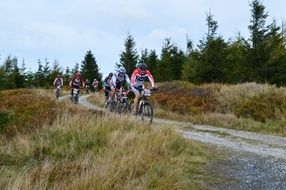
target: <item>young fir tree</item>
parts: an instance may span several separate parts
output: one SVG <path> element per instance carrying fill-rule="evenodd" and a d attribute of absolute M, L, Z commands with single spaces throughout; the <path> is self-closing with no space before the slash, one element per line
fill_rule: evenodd
<path fill-rule="evenodd" d="M 158 64 L 158 57 L 155 50 L 151 50 L 148 55 L 147 58 L 146 62 L 148 69 L 154 76 L 152 77 L 156 78 L 155 70 Z"/>
<path fill-rule="evenodd" d="M 224 41 L 222 37 L 218 36 L 217 35 L 217 30 L 218 26 L 217 21 L 213 20 L 213 15 L 209 12 L 206 19 L 207 23 L 208 31 L 206 35 L 206 39 L 200 41 L 199 48 L 200 56 L 196 57 L 200 60 L 196 60 L 199 62 L 198 63 L 196 70 L 198 79 L 196 80 L 199 82 L 222 82 L 225 80 L 225 76 L 223 72 L 224 65 L 225 61 L 227 44 Z"/>
<path fill-rule="evenodd" d="M 164 81 L 168 81 L 169 77 L 170 78 L 168 70 L 169 70 L 168 68 L 171 56 L 171 50 L 172 46 L 170 38 L 166 38 L 164 41 L 161 51 L 161 59 L 159 61 L 155 71 L 156 79 L 156 80 L 161 82 Z"/>
<path fill-rule="evenodd" d="M 262 82 L 263 80 L 263 66 L 266 62 L 267 58 L 265 50 L 266 42 L 267 27 L 266 26 L 266 20 L 268 16 L 267 11 L 266 13 L 265 6 L 258 0 L 253 0 L 250 5 L 251 9 L 251 17 L 250 24 L 248 28 L 250 32 L 250 36 L 249 40 L 250 44 L 248 52 L 248 56 L 247 56 L 249 64 L 249 69 L 251 72 L 250 80 L 253 81 Z"/>
<path fill-rule="evenodd" d="M 125 48 L 125 49 L 120 55 L 120 63 L 119 65 L 124 67 L 128 76 L 132 76 L 131 75 L 135 69 L 137 64 L 138 58 L 137 51 L 135 47 L 136 46 L 133 36 L 129 34 L 125 40 L 124 44 Z"/>
<path fill-rule="evenodd" d="M 91 84 L 93 80 L 96 79 L 99 81 L 99 86 L 102 86 L 102 75 L 99 71 L 98 64 L 97 66 L 96 60 L 94 56 L 90 50 L 86 52 L 86 54 L 83 61 L 82 60 L 81 69 L 81 73 L 83 77 L 83 78 L 88 79 Z"/>
<path fill-rule="evenodd" d="M 50 85 L 52 85 L 55 79 L 58 75 L 62 76 L 63 73 L 59 63 L 57 60 L 54 60 L 53 66 L 50 72 L 49 81 Z"/>
<path fill-rule="evenodd" d="M 43 87 L 46 81 L 45 80 L 45 75 L 44 71 L 43 66 L 40 59 L 38 59 L 38 69 L 36 73 L 35 74 L 34 81 L 34 85 L 37 87 L 41 87 L 39 86 Z"/>
<path fill-rule="evenodd" d="M 70 79 L 71 73 L 70 68 L 68 67 L 66 67 L 65 72 L 63 77 L 64 83 L 64 84 L 68 85 Z"/>

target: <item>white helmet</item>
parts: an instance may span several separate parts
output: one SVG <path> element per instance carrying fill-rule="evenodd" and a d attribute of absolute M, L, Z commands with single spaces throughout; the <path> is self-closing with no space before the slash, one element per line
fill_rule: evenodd
<path fill-rule="evenodd" d="M 126 69 L 124 67 L 120 66 L 115 69 L 116 71 L 117 72 L 121 74 L 126 74 Z"/>

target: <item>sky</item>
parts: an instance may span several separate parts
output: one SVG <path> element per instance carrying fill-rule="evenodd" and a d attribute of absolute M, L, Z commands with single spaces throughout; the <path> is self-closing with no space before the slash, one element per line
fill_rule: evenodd
<path fill-rule="evenodd" d="M 146 48 L 150 50 L 154 48 L 159 55 L 165 38 L 171 38 L 172 42 L 182 49 L 186 51 L 186 38 L 191 39 L 195 45 L 204 37 L 207 30 L 206 21 L 206 13 L 211 12 L 219 25 L 218 34 L 222 36 L 227 40 L 234 37 L 239 33 L 245 37 L 249 36 L 248 27 L 250 20 L 250 0 L 0 0 L 0 65 L 10 55 L 18 58 L 19 64 L 24 58 L 27 69 L 34 71 L 38 68 L 38 58 L 43 62 L 45 58 L 52 64 L 56 59 L 63 68 L 73 68 L 76 63 L 81 63 L 87 51 L 91 50 L 95 57 L 101 72 L 104 76 L 114 70 L 115 64 L 119 62 L 120 54 L 124 49 L 124 41 L 128 34 L 132 35 L 136 43 L 136 48 L 139 53 Z M 275 18 L 279 24 L 286 20 L 286 0 L 264 0 L 263 2 L 269 15 L 268 22 Z"/>

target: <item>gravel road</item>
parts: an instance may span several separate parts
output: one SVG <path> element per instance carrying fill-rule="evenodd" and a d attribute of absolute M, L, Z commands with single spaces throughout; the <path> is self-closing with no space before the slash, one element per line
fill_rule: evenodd
<path fill-rule="evenodd" d="M 263 190 L 286 190 L 286 138 L 269 135 L 265 135 L 256 133 L 236 130 L 221 128 L 204 125 L 195 125 L 189 122 L 185 122 L 162 119 L 154 118 L 154 124 L 164 124 L 180 126 L 179 133 L 186 138 L 201 142 L 203 143 L 215 145 L 219 151 L 228 151 L 229 158 L 224 161 L 217 163 L 215 169 L 222 174 L 231 178 L 231 180 L 227 184 L 211 187 L 214 189 L 224 189 Z M 80 96 L 79 104 L 91 109 L 103 110 L 103 109 L 92 104 L 87 101 L 87 97 L 92 96 L 90 95 Z"/>

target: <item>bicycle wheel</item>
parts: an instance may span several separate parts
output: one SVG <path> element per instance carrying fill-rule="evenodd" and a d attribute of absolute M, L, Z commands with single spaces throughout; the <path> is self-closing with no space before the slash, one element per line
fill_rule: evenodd
<path fill-rule="evenodd" d="M 130 111 L 130 107 L 128 101 L 124 101 L 120 103 L 119 109 L 119 113 L 120 115 L 123 114 L 128 114 Z"/>
<path fill-rule="evenodd" d="M 139 110 L 139 112 L 142 111 L 141 115 L 142 121 L 146 121 L 150 123 L 148 124 L 151 124 L 153 120 L 153 109 L 152 105 L 148 102 L 147 102 L 142 106 L 142 110 Z"/>
<path fill-rule="evenodd" d="M 133 113 L 134 111 L 134 101 L 133 100 L 129 103 L 129 107 L 128 110 L 129 108 L 129 112 Z"/>
<path fill-rule="evenodd" d="M 106 108 L 106 111 L 110 113 L 115 111 L 116 113 L 116 108 L 117 106 L 115 101 L 113 100 L 109 100 Z"/>
<path fill-rule="evenodd" d="M 60 96 L 60 90 L 58 89 L 56 89 L 56 98 L 57 100 Z"/>

